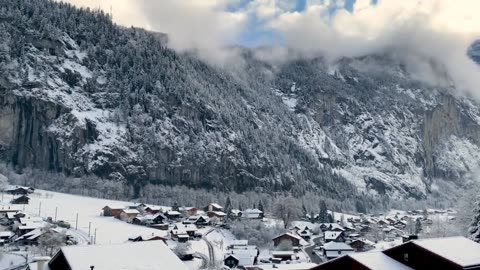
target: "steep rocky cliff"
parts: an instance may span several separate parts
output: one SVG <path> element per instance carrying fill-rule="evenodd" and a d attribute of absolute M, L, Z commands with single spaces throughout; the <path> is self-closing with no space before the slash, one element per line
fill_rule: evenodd
<path fill-rule="evenodd" d="M 295 61 L 276 66 L 256 60 L 251 52 L 245 51 L 241 72 L 212 67 L 191 56 L 178 54 L 166 48 L 159 36 L 139 29 L 124 29 L 113 25 L 107 16 L 98 12 L 80 11 L 70 6 L 41 0 L 16 3 L 0 0 L 4 8 L 0 14 L 0 131 L 1 157 L 20 169 L 29 166 L 76 176 L 92 174 L 141 186 L 146 182 L 241 191 L 250 190 L 287 190 L 298 192 L 308 190 L 336 198 L 345 198 L 362 191 L 387 196 L 424 198 L 443 182 L 453 182 L 461 188 L 480 164 L 480 106 L 475 101 L 455 96 L 454 90 L 431 87 L 415 80 L 393 59 L 386 55 L 343 60 L 334 65 L 324 63 L 322 59 Z"/>

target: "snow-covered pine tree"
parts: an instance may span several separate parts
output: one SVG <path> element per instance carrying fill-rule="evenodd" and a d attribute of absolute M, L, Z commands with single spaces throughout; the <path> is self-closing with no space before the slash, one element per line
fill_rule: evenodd
<path fill-rule="evenodd" d="M 471 224 L 468 230 L 470 236 L 469 238 L 474 241 L 480 243 L 480 198 L 477 198 L 477 199 L 473 213 L 474 213 Z"/>

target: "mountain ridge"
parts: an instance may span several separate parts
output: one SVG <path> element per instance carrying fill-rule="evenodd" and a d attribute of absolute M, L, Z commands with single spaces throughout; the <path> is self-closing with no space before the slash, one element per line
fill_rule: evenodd
<path fill-rule="evenodd" d="M 245 56 L 241 74 L 209 65 L 189 54 L 179 54 L 165 47 L 165 37 L 139 29 L 114 26 L 108 16 L 99 11 L 80 10 L 69 5 L 40 0 L 17 3 L 2 0 L 1 29 L 3 33 L 0 55 L 2 59 L 0 80 L 1 96 L 0 130 L 1 156 L 20 170 L 29 166 L 80 177 L 91 174 L 132 184 L 138 191 L 146 183 L 187 186 L 240 192 L 254 189 L 261 192 L 288 191 L 299 194 L 305 191 L 314 191 L 323 196 L 341 199 L 366 193 L 381 196 L 425 198 L 446 182 L 462 187 L 470 179 L 472 170 L 479 165 L 480 116 L 478 103 L 452 95 L 451 90 L 429 86 L 414 79 L 401 67 L 388 58 L 366 57 L 359 59 L 345 59 L 332 66 L 319 59 L 292 61 L 276 66 Z"/>

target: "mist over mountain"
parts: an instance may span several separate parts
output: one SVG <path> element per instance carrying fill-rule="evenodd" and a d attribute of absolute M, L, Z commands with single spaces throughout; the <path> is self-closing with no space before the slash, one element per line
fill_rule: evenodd
<path fill-rule="evenodd" d="M 116 26 L 102 11 L 81 10 L 67 4 L 40 0 L 18 1 L 0 0 L 0 138 L 2 159 L 19 169 L 32 167 L 78 177 L 93 175 L 127 183 L 137 187 L 148 183 L 186 186 L 237 192 L 252 190 L 263 192 L 288 191 L 300 194 L 305 191 L 314 191 L 331 198 L 341 199 L 367 193 L 377 196 L 424 198 L 464 186 L 473 179 L 472 173 L 480 166 L 480 106 L 477 100 L 465 97 L 454 87 L 447 66 L 429 59 L 407 61 L 395 48 L 365 55 L 339 58 L 335 61 L 322 56 L 302 54 L 272 62 L 273 50 L 260 56 L 266 51 L 236 48 L 233 65 L 214 65 L 192 53 L 169 49 L 167 36 L 139 29 Z M 473 60 L 480 60 L 480 48 L 477 43 L 468 51 Z"/>

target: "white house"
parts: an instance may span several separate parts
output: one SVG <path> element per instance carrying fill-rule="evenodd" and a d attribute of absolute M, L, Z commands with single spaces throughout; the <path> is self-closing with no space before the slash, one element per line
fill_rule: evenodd
<path fill-rule="evenodd" d="M 330 242 L 328 243 L 327 243 L 323 246 L 324 254 L 327 258 L 328 259 L 332 259 L 343 256 L 344 255 L 349 254 L 354 252 L 354 249 L 348 245 L 344 243 L 338 242 Z"/>

